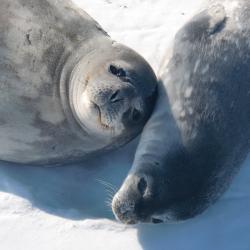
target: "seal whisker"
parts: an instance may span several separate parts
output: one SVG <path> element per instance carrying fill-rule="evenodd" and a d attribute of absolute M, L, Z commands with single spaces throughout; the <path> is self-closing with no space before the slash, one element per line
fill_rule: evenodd
<path fill-rule="evenodd" d="M 116 187 L 112 184 L 104 180 L 100 179 L 96 179 L 99 183 L 103 185 L 111 191 L 115 193 L 118 191 L 118 188 Z"/>
<path fill-rule="evenodd" d="M 108 208 L 111 209 L 112 212 L 112 200 L 106 200 L 105 203 Z"/>

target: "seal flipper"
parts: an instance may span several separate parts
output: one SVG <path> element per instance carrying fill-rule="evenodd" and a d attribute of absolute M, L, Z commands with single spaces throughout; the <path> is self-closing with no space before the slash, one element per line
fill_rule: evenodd
<path fill-rule="evenodd" d="M 209 27 L 208 31 L 209 35 L 215 34 L 216 33 L 223 29 L 224 25 L 225 26 L 227 18 L 224 6 L 223 6 L 219 4 L 211 7 L 208 11 L 209 17 L 210 15 Z"/>
<path fill-rule="evenodd" d="M 227 19 L 225 8 L 222 5 L 218 4 L 219 5 L 214 5 L 207 10 L 204 11 L 197 15 L 180 30 L 177 34 L 175 38 L 175 40 L 183 41 L 188 40 L 193 43 L 196 39 L 200 40 L 216 33 L 220 32 L 224 27 L 226 23 Z"/>

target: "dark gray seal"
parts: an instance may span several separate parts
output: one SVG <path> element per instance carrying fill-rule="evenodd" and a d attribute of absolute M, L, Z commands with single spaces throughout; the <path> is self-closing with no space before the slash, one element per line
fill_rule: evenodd
<path fill-rule="evenodd" d="M 52 0 L 2 0 L 0 12 L 0 160 L 11 162 L 30 164 L 61 164 L 80 160 L 94 153 L 118 147 L 126 143 L 140 133 L 153 108 L 156 95 L 157 80 L 151 68 L 145 60 L 132 50 L 113 41 L 91 17 L 67 0 L 56 1 Z"/>
<path fill-rule="evenodd" d="M 215 5 L 192 18 L 176 35 L 172 55 L 163 66 L 161 76 L 162 84 L 159 88 L 159 97 L 154 111 L 143 131 L 142 136 L 131 171 L 113 200 L 112 207 L 116 217 L 124 223 L 132 224 L 139 222 L 170 222 L 186 220 L 202 212 L 211 204 L 215 202 L 226 189 L 248 153 L 250 146 L 250 28 L 250 4 L 246 1 L 232 1 L 232 3 Z"/>

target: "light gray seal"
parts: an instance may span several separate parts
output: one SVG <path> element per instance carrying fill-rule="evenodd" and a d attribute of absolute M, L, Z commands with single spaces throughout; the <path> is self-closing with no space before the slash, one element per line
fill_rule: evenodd
<path fill-rule="evenodd" d="M 140 133 L 153 108 L 156 97 L 157 81 L 155 74 L 147 62 L 134 51 L 112 40 L 94 20 L 67 0 L 1 0 L 0 17 L 0 160 L 10 162 L 30 164 L 60 164 L 78 161 L 95 153 L 119 147 L 132 139 Z"/>
<path fill-rule="evenodd" d="M 117 218 L 124 223 L 131 224 L 139 222 L 174 222 L 189 219 L 205 210 L 209 205 L 215 202 L 226 189 L 248 153 L 250 148 L 250 25 L 250 3 L 246 1 L 229 1 L 214 5 L 195 16 L 178 32 L 175 38 L 172 53 L 162 66 L 161 75 L 162 84 L 159 88 L 159 97 L 154 111 L 143 131 L 132 168 L 122 186 L 113 199 L 112 208 Z"/>

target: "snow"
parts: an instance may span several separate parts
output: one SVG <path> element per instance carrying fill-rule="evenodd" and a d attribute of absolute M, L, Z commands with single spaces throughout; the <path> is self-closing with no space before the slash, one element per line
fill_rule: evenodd
<path fill-rule="evenodd" d="M 77 166 L 72 166 L 52 168 L 24 167 L 1 164 L 0 169 L 0 250 L 78 250 L 82 249 L 135 250 L 139 249 L 152 250 L 201 250 L 250 250 L 250 194 L 249 190 L 250 170 L 250 156 L 245 162 L 240 172 L 229 189 L 217 203 L 200 216 L 180 224 L 168 224 L 126 226 L 116 222 L 110 208 L 106 203 L 110 203 L 110 197 L 121 184 L 131 165 L 137 142 L 135 141 L 122 149 L 83 163 Z M 170 44 L 176 31 L 205 3 L 201 0 L 79 0 L 73 0 L 100 23 L 105 30 L 116 40 L 130 46 L 144 56 L 157 72 L 165 53 Z M 111 183 L 110 187 L 106 182 Z"/>

